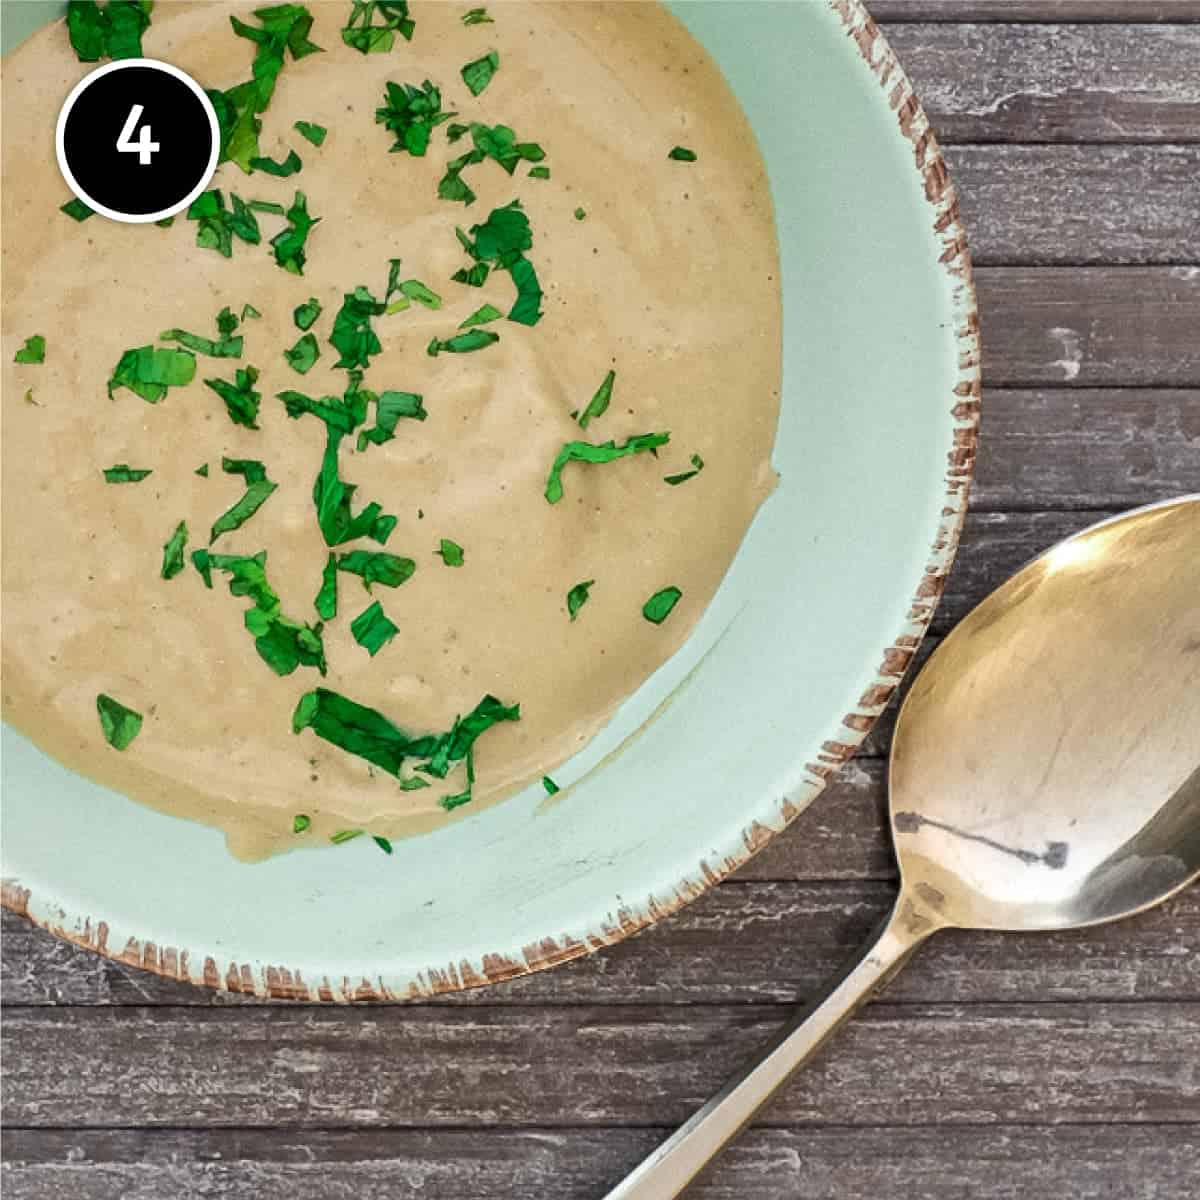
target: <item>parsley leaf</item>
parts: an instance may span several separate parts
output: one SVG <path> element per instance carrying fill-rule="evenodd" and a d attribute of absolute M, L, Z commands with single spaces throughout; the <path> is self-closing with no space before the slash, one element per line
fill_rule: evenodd
<path fill-rule="evenodd" d="M 471 227 L 470 236 L 459 230 L 455 230 L 460 242 L 477 264 L 490 262 L 498 269 L 507 270 L 517 289 L 517 299 L 508 315 L 509 320 L 532 326 L 540 320 L 543 295 L 534 267 L 524 256 L 524 252 L 532 247 L 532 229 L 518 199 L 503 207 L 492 211 L 485 223 Z"/>
<path fill-rule="evenodd" d="M 340 357 L 334 366 L 352 369 L 369 367 L 370 355 L 381 353 L 382 347 L 370 324 L 370 318 L 384 313 L 387 304 L 375 299 L 368 289 L 360 285 L 352 293 L 344 294 L 343 303 L 334 320 L 333 328 L 328 340 L 338 351 Z"/>
<path fill-rule="evenodd" d="M 112 484 L 140 482 L 152 473 L 152 469 L 142 469 L 132 468 L 126 464 L 121 463 L 102 470 L 106 482 Z"/>
<path fill-rule="evenodd" d="M 284 216 L 286 211 L 283 205 L 274 202 L 258 200 L 253 200 L 248 203 L 246 207 L 250 210 L 257 212 L 262 212 L 280 216 Z"/>
<path fill-rule="evenodd" d="M 488 15 L 485 8 L 480 7 L 470 10 L 462 16 L 462 23 L 466 26 L 487 23 L 494 23 L 493 19 Z"/>
<path fill-rule="evenodd" d="M 196 244 L 203 248 L 213 249 L 227 258 L 231 257 L 234 235 L 248 244 L 257 245 L 261 240 L 261 234 L 253 211 L 235 194 L 231 194 L 232 210 L 226 209 L 223 194 L 218 188 L 201 194 L 187 209 L 186 218 L 198 222 Z"/>
<path fill-rule="evenodd" d="M 171 329 L 161 332 L 159 336 L 162 341 L 177 341 L 191 351 L 213 357 L 224 357 L 241 358 L 243 349 L 243 337 L 232 335 L 239 324 L 238 319 L 226 305 L 221 311 L 217 319 L 219 338 L 215 340 L 202 337 L 181 329 Z"/>
<path fill-rule="evenodd" d="M 314 297 L 310 297 L 308 301 L 296 307 L 293 313 L 294 324 L 302 331 L 307 331 L 320 316 L 322 309 L 320 302 Z"/>
<path fill-rule="evenodd" d="M 207 463 L 204 463 L 194 471 L 194 474 L 200 477 L 208 479 L 209 474 L 209 468 Z"/>
<path fill-rule="evenodd" d="M 397 522 L 397 517 L 384 513 L 378 502 L 372 502 L 356 515 L 352 513 L 351 502 L 358 485 L 344 482 L 339 476 L 338 451 L 343 434 L 330 427 L 327 431 L 327 443 L 320 472 L 314 485 L 313 499 L 317 509 L 319 526 L 327 545 L 332 547 L 365 536 L 381 544 L 386 542 Z"/>
<path fill-rule="evenodd" d="M 82 222 L 94 215 L 94 210 L 79 198 L 75 198 L 60 206 L 60 210 L 68 215 L 78 222 Z"/>
<path fill-rule="evenodd" d="M 243 305 L 240 318 L 243 323 L 249 318 L 261 318 L 261 312 L 252 305 L 248 303 Z"/>
<path fill-rule="evenodd" d="M 373 552 L 362 550 L 356 550 L 341 555 L 337 561 L 337 570 L 361 576 L 364 587 L 370 592 L 372 583 L 380 583 L 385 586 L 395 588 L 407 581 L 415 572 L 416 564 L 413 560 L 384 552 Z"/>
<path fill-rule="evenodd" d="M 543 776 L 542 783 L 545 790 L 548 795 L 556 795 L 561 789 L 550 776 Z"/>
<path fill-rule="evenodd" d="M 642 611 L 646 620 L 656 625 L 662 624 L 672 611 L 682 595 L 681 589 L 674 586 L 669 586 L 657 592 L 646 601 Z"/>
<path fill-rule="evenodd" d="M 596 580 L 587 580 L 576 584 L 567 593 L 566 602 L 570 620 L 574 621 L 579 611 L 589 598 L 590 590 Z"/>
<path fill-rule="evenodd" d="M 678 485 L 692 478 L 700 472 L 704 468 L 704 463 L 701 457 L 697 454 L 691 455 L 692 470 L 676 474 L 669 475 L 663 478 L 668 484 L 673 486 Z"/>
<path fill-rule="evenodd" d="M 417 303 L 426 308 L 435 311 L 440 309 L 442 305 L 442 298 L 417 279 L 404 280 L 398 285 L 401 293 L 407 300 Z"/>
<path fill-rule="evenodd" d="M 246 490 L 241 498 L 213 523 L 210 535 L 210 547 L 222 533 L 238 529 L 252 517 L 276 489 L 278 485 L 267 478 L 264 464 L 256 460 L 236 460 L 223 457 L 221 466 L 224 473 L 241 476 L 246 483 Z"/>
<path fill-rule="evenodd" d="M 184 568 L 184 552 L 188 538 L 188 529 L 185 521 L 180 521 L 168 541 L 164 546 L 161 570 L 161 577 L 165 580 L 170 580 L 180 573 Z"/>
<path fill-rule="evenodd" d="M 350 830 L 339 830 L 330 837 L 330 841 L 334 844 L 343 844 L 349 841 L 363 836 L 365 831 L 360 829 L 354 829 Z"/>
<path fill-rule="evenodd" d="M 590 421 L 603 415 L 609 406 L 615 379 L 615 370 L 609 370 L 597 391 L 579 417 L 578 422 L 581 428 L 586 428 Z"/>
<path fill-rule="evenodd" d="M 644 451 L 652 451 L 669 441 L 670 433 L 653 433 L 630 437 L 619 447 L 611 440 L 600 445 L 579 441 L 566 442 L 556 457 L 548 477 L 544 496 L 550 504 L 557 503 L 563 496 L 561 477 L 564 467 L 571 461 L 601 464 Z"/>
<path fill-rule="evenodd" d="M 671 160 L 685 162 L 693 162 L 697 161 L 697 154 L 690 149 L 680 146 L 675 146 L 669 153 L 667 157 Z"/>
<path fill-rule="evenodd" d="M 574 212 L 575 219 L 578 221 L 584 220 L 586 216 L 586 211 L 581 207 L 577 207 Z"/>
<path fill-rule="evenodd" d="M 370 444 L 378 445 L 390 440 L 395 436 L 395 428 L 400 418 L 408 418 L 424 421 L 427 415 L 421 394 L 388 390 L 379 394 L 376 399 L 376 423 L 373 428 L 359 431 L 357 449 L 360 453 Z"/>
<path fill-rule="evenodd" d="M 293 127 L 307 140 L 316 147 L 322 146 L 327 134 L 327 129 L 319 124 L 298 120 Z"/>
<path fill-rule="evenodd" d="M 479 328 L 474 328 L 444 340 L 433 338 L 427 347 L 427 353 L 432 357 L 437 357 L 440 352 L 465 353 L 479 350 L 500 340 L 498 334 Z"/>
<path fill-rule="evenodd" d="M 296 814 L 293 820 L 292 831 L 295 834 L 301 834 L 307 831 L 311 826 L 311 818 L 305 814 Z"/>
<path fill-rule="evenodd" d="M 489 323 L 503 316 L 502 312 L 489 303 L 486 303 L 466 318 L 457 328 L 466 329 L 476 326 Z"/>
<path fill-rule="evenodd" d="M 441 557 L 445 565 L 449 567 L 460 567 L 464 565 L 464 553 L 463 548 L 452 540 L 440 539 L 440 549 L 434 552 Z"/>
<path fill-rule="evenodd" d="M 217 378 L 205 379 L 204 383 L 221 397 L 226 407 L 229 417 L 235 424 L 252 429 L 257 429 L 256 420 L 262 395 L 254 389 L 259 373 L 252 365 L 243 369 L 237 369 L 233 383 Z"/>
<path fill-rule="evenodd" d="M 102 10 L 96 0 L 69 0 L 67 11 L 67 28 L 71 45 L 80 61 L 95 62 L 106 55 L 114 60 L 143 57 L 141 37 L 150 24 L 151 0 L 110 0 Z"/>
<path fill-rule="evenodd" d="M 127 707 L 108 695 L 101 693 L 96 696 L 96 706 L 103 735 L 108 744 L 119 751 L 125 750 L 140 732 L 143 722 L 143 715 Z"/>
<path fill-rule="evenodd" d="M 398 84 L 388 81 L 385 85 L 384 103 L 375 111 L 375 123 L 384 125 L 396 138 L 390 153 L 405 151 L 416 157 L 424 157 L 434 128 L 458 114 L 441 110 L 441 91 L 426 78 L 420 87 L 410 84 Z"/>
<path fill-rule="evenodd" d="M 13 361 L 19 364 L 39 364 L 44 363 L 46 342 L 44 336 L 35 334 L 26 339 L 22 348 L 17 351 Z"/>
<path fill-rule="evenodd" d="M 398 628 L 385 614 L 380 603 L 376 601 L 351 622 L 351 632 L 356 642 L 365 648 L 372 657 L 397 634 Z"/>
<path fill-rule="evenodd" d="M 314 606 L 319 616 L 326 620 L 336 618 L 338 607 L 337 584 L 337 556 L 330 551 L 322 575 L 322 583 L 317 595 L 314 600 Z"/>
<path fill-rule="evenodd" d="M 307 209 L 307 200 L 304 192 L 296 191 L 292 205 L 285 213 L 290 225 L 270 240 L 277 264 L 291 273 L 302 276 L 306 260 L 305 244 L 310 230 L 322 219 L 311 217 Z"/>
<path fill-rule="evenodd" d="M 498 52 L 493 50 L 486 55 L 463 66 L 460 72 L 463 81 L 473 96 L 478 97 L 487 87 L 500 65 L 500 60 Z"/>
<path fill-rule="evenodd" d="M 170 387 L 184 386 L 194 379 L 196 364 L 195 355 L 186 350 L 160 349 L 148 345 L 123 352 L 106 385 L 111 400 L 115 388 L 126 387 L 149 403 L 156 403 L 164 397 Z"/>
<path fill-rule="evenodd" d="M 543 180 L 549 180 L 551 176 L 550 168 L 545 166 L 535 166 L 530 169 L 528 173 L 528 177 Z"/>
<path fill-rule="evenodd" d="M 351 14 L 341 32 L 344 43 L 364 54 L 389 51 L 394 43 L 394 32 L 398 31 L 405 40 L 411 41 L 415 27 L 414 21 L 409 17 L 407 0 L 352 0 Z M 373 22 L 377 12 L 383 24 L 377 25 Z"/>
<path fill-rule="evenodd" d="M 387 838 L 377 835 L 372 835 L 372 839 L 379 848 L 389 855 L 393 854 L 393 848 L 391 843 Z"/>
<path fill-rule="evenodd" d="M 537 143 L 517 142 L 515 133 L 510 127 L 502 125 L 490 126 L 479 123 L 451 125 L 447 131 L 449 139 L 453 142 L 470 132 L 474 148 L 448 163 L 438 187 L 439 198 L 461 201 L 469 206 L 477 196 L 461 177 L 467 166 L 480 163 L 489 158 L 497 162 L 511 176 L 520 161 L 540 162 L 546 157 L 543 148 Z"/>
<path fill-rule="evenodd" d="M 302 375 L 307 373 L 320 357 L 320 352 L 317 340 L 314 334 L 310 332 L 305 334 L 289 349 L 285 349 L 283 353 L 285 359 L 292 368 Z"/>
<path fill-rule="evenodd" d="M 267 157 L 257 156 L 250 158 L 249 163 L 252 170 L 257 170 L 279 178 L 286 178 L 297 173 L 302 169 L 303 163 L 295 150 L 290 150 L 285 160 L 278 162 Z"/>

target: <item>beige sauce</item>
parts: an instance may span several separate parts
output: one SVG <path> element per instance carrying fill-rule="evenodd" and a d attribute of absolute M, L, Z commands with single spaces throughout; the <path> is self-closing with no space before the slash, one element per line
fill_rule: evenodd
<path fill-rule="evenodd" d="M 221 827 L 234 854 L 251 859 L 294 846 L 293 814 L 311 814 L 310 846 L 347 827 L 401 837 L 471 813 L 541 776 L 584 746 L 626 696 L 679 647 L 708 603 L 774 478 L 769 462 L 778 413 L 781 320 L 776 243 L 765 170 L 747 123 L 713 63 L 668 13 L 654 4 L 493 4 L 495 24 L 463 28 L 464 3 L 413 4 L 414 41 L 365 57 L 340 44 L 346 4 L 314 4 L 314 40 L 328 51 L 285 66 L 260 138 L 265 155 L 297 148 L 305 169 L 288 181 L 221 166 L 212 186 L 286 204 L 298 186 L 322 221 L 311 234 L 303 279 L 277 268 L 266 245 L 283 221 L 262 215 L 263 245 L 235 244 L 232 260 L 195 246 L 195 224 L 178 217 L 171 229 L 68 219 L 57 207 L 71 197 L 54 162 L 53 127 L 63 97 L 88 68 L 75 60 L 61 24 L 43 31 L 5 60 L 3 75 L 3 622 L 4 716 L 60 761 L 155 808 Z M 281 679 L 258 656 L 224 575 L 207 592 L 192 565 L 170 582 L 159 578 L 163 544 L 181 518 L 190 524 L 189 552 L 206 544 L 209 524 L 242 494 L 242 480 L 221 473 L 221 456 L 261 459 L 280 488 L 249 523 L 216 543 L 226 555 L 269 550 L 268 575 L 289 617 L 310 622 L 326 554 L 310 497 L 325 434 L 315 417 L 289 420 L 274 393 L 341 394 L 347 382 L 326 339 L 343 293 L 362 283 L 381 297 L 391 256 L 446 299 L 441 313 L 415 308 L 373 322 L 385 348 L 367 371 L 366 387 L 422 392 L 429 419 L 400 422 L 395 440 L 357 455 L 343 442 L 341 477 L 359 485 L 353 508 L 375 499 L 400 520 L 385 549 L 418 561 L 410 582 L 374 593 L 401 633 L 373 659 L 350 638 L 349 622 L 371 602 L 357 577 L 339 575 L 340 616 L 325 627 L 328 678 L 304 667 Z M 442 730 L 488 692 L 521 705 L 521 722 L 495 727 L 478 741 L 475 802 L 448 818 L 436 799 L 462 787 L 461 768 L 440 787 L 401 793 L 391 777 L 289 723 L 299 695 L 323 684 L 414 730 Z M 480 199 L 469 208 L 436 199 L 437 181 L 454 153 L 439 129 L 424 160 L 388 152 L 391 136 L 372 120 L 387 79 L 416 82 L 429 77 L 464 121 L 503 122 L 546 148 L 551 181 L 508 176 L 490 160 L 466 175 Z M 173 326 L 214 337 L 216 311 L 250 302 L 264 313 L 244 326 L 246 363 L 261 369 L 261 432 L 234 427 L 204 377 L 232 378 L 236 361 L 198 356 L 196 381 L 152 407 L 127 390 L 108 400 L 104 384 L 121 353 Z M 518 196 L 530 215 L 546 316 L 535 328 L 497 321 L 501 343 L 476 354 L 427 357 L 424 348 L 487 300 L 508 312 L 514 288 L 499 272 L 480 290 L 449 281 L 466 260 L 453 234 Z M 158 5 L 143 46 L 215 88 L 247 79 L 254 47 L 230 33 L 227 14 L 252 5 Z M 658 460 L 646 454 L 604 466 L 568 465 L 561 504 L 543 499 L 547 470 L 562 443 L 670 430 Z M 299 336 L 290 314 L 309 295 L 320 298 L 321 362 L 302 378 L 280 356 Z M 104 744 L 94 703 L 101 691 L 146 714 L 141 736 L 122 754 Z M 460 84 L 459 67 L 495 47 L 502 68 L 478 100 Z M 573 421 L 611 366 L 618 372 L 612 407 L 583 434 Z M 642 619 L 643 601 L 673 583 L 684 598 L 660 628 Z M 48 338 L 44 366 L 13 365 L 15 349 L 33 332 Z M 155 472 L 140 484 L 106 485 L 100 468 L 123 462 Z M 597 581 L 577 621 L 567 621 L 565 593 L 586 578 Z M 433 554 L 444 536 L 465 547 L 466 566 L 450 570 Z M 319 150 L 291 130 L 298 118 L 330 128 Z M 687 469 L 693 452 L 707 463 L 700 477 L 673 488 L 662 477 Z M 675 143 L 697 150 L 697 164 L 667 161 Z"/>

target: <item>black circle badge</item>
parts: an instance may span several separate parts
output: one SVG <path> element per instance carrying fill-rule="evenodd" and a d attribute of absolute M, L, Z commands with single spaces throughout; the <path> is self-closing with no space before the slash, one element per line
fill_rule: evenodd
<path fill-rule="evenodd" d="M 60 113 L 56 131 L 56 152 L 61 173 L 72 191 L 96 212 L 119 222 L 138 223 L 156 221 L 181 211 L 204 190 L 216 169 L 220 140 L 217 118 L 211 102 L 194 80 L 171 64 L 140 58 L 114 61 L 88 74 L 70 93 Z"/>

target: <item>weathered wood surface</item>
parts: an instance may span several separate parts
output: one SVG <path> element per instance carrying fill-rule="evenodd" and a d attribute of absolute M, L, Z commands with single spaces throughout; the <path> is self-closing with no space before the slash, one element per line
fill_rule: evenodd
<path fill-rule="evenodd" d="M 350 1132 L 245 1130 L 167 1131 L 9 1131 L 3 1137 L 5 1194 L 12 1200 L 248 1200 L 295 1200 L 298 1196 L 342 1200 L 595 1200 L 668 1133 L 669 1129 L 540 1128 L 507 1130 Z M 745 1134 L 688 1194 L 689 1200 L 747 1200 L 753 1196 L 797 1200 L 919 1200 L 939 1196 L 992 1200 L 1046 1200 L 1068 1196 L 1098 1200 L 1192 1200 L 1200 1163 L 1200 1133 L 1186 1125 L 1113 1125 L 1102 1138 L 1094 1126 L 991 1125 L 953 1128 L 806 1127 L 800 1130 L 754 1129 Z"/>
<path fill-rule="evenodd" d="M 1200 22 L 1200 0 L 866 0 L 869 11 L 880 22 L 1031 22 L 1054 23 L 1094 22 L 1110 23 L 1177 22 Z"/>

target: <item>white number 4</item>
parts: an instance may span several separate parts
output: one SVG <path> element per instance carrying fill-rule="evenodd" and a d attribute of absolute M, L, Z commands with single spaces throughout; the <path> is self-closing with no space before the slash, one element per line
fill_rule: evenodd
<path fill-rule="evenodd" d="M 137 153 L 139 165 L 151 165 L 152 155 L 160 149 L 160 144 L 151 140 L 153 135 L 148 124 L 142 127 L 137 141 L 131 140 L 144 111 L 144 106 L 135 103 L 129 112 L 116 143 L 117 151 L 124 153 Z"/>

